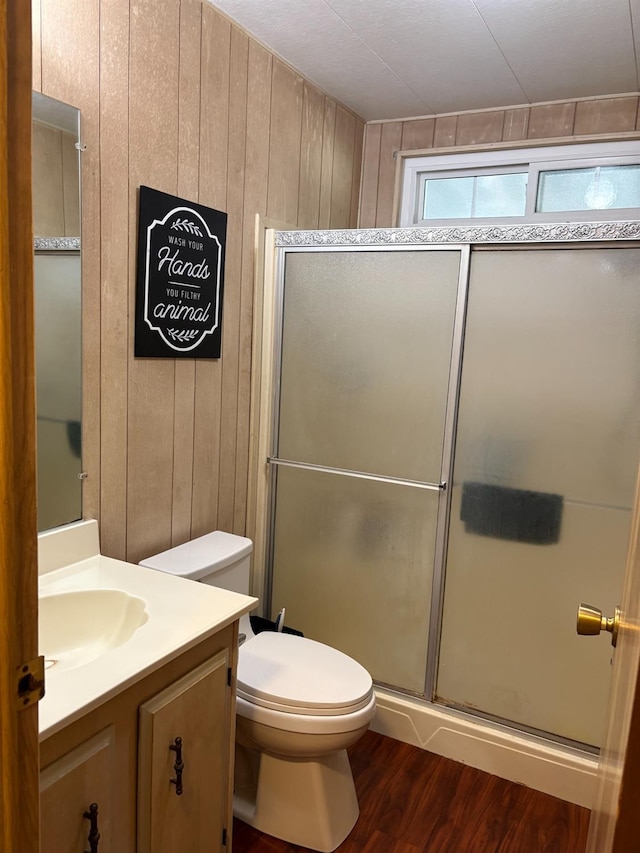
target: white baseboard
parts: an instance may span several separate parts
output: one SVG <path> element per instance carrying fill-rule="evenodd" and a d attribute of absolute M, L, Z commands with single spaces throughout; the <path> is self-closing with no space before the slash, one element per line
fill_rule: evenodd
<path fill-rule="evenodd" d="M 376 714 L 370 728 L 374 731 L 481 770 L 584 807 L 591 808 L 596 784 L 597 758 L 535 737 L 524 734 L 415 699 L 376 688 L 377 704 Z"/>

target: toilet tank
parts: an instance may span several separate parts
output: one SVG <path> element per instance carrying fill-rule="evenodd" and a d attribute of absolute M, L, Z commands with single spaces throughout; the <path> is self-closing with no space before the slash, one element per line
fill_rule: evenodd
<path fill-rule="evenodd" d="M 215 531 L 140 561 L 140 565 L 246 595 L 250 594 L 250 563 L 253 544 L 250 539 L 221 531 Z"/>

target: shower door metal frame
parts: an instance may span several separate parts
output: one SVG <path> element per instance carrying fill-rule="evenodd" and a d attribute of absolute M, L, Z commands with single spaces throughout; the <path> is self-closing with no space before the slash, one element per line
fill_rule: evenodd
<path fill-rule="evenodd" d="M 493 248 L 544 248 L 550 244 L 577 247 L 582 244 L 605 246 L 632 245 L 640 240 L 640 221 L 624 221 L 527 225 L 335 230 L 329 231 L 279 231 L 275 233 L 276 260 L 276 301 L 271 413 L 271 452 L 266 460 L 269 464 L 269 492 L 267 528 L 267 546 L 264 599 L 268 613 L 271 607 L 277 470 L 280 464 L 441 491 L 438 507 L 429 625 L 424 693 L 419 696 L 429 703 L 434 701 L 440 645 L 451 496 L 450 487 L 454 457 L 468 293 L 471 254 L 474 249 Z M 440 483 L 429 483 L 334 469 L 277 458 L 276 452 L 278 437 L 283 326 L 285 261 L 288 253 L 351 251 L 413 251 L 417 250 L 460 251 L 461 256 L 452 343 Z M 509 728 L 509 722 L 484 713 L 455 707 L 454 711 L 473 717 L 479 717 Z M 545 737 L 550 735 L 515 723 L 510 727 Z M 396 686 L 382 685 L 403 694 L 409 693 Z M 569 746 L 575 746 L 575 742 L 553 737 Z"/>

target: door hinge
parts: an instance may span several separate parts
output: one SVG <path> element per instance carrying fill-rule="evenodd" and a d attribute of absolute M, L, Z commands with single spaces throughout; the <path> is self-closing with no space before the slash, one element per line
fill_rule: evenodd
<path fill-rule="evenodd" d="M 222 845 L 225 846 L 227 845 L 227 829 L 223 827 L 222 834 Z"/>
<path fill-rule="evenodd" d="M 44 656 L 40 656 L 16 668 L 16 699 L 18 709 L 24 709 L 36 703 L 42 699 L 45 693 L 45 674 L 44 676 L 45 665 Z"/>
<path fill-rule="evenodd" d="M 232 681 L 232 669 L 230 666 L 227 670 L 227 685 L 231 687 Z"/>

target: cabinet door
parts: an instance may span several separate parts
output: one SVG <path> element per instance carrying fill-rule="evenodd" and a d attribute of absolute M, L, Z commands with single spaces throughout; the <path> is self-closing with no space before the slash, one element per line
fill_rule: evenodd
<path fill-rule="evenodd" d="M 84 853 L 92 850 L 89 838 L 92 823 L 85 816 L 91 804 L 96 803 L 98 807 L 97 820 L 100 837 L 96 849 L 101 853 L 112 853 L 111 832 L 113 787 L 115 783 L 115 742 L 114 729 L 110 726 L 45 768 L 40 776 L 41 830 L 41 853 Z"/>
<path fill-rule="evenodd" d="M 230 793 L 228 783 L 230 754 L 232 695 L 228 682 L 229 651 L 225 650 L 170 686 L 140 707 L 138 800 L 138 853 L 174 853 L 188 851 L 213 851 L 223 849 L 228 829 L 226 825 Z M 182 794 L 176 785 L 178 754 L 170 748 L 175 745 L 177 737 L 181 739 L 183 768 L 182 773 Z"/>

